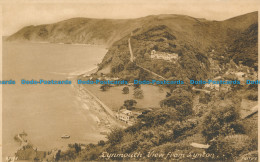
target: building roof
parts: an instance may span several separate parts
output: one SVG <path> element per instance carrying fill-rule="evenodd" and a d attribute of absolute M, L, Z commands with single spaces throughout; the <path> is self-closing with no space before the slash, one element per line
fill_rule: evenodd
<path fill-rule="evenodd" d="M 121 113 L 126 114 L 132 113 L 130 112 L 132 111 L 125 109 L 121 110 Z"/>
<path fill-rule="evenodd" d="M 235 75 L 244 75 L 246 73 L 242 72 L 236 72 Z"/>
<path fill-rule="evenodd" d="M 221 76 L 218 76 L 213 79 L 214 80 L 220 80 L 221 78 Z"/>

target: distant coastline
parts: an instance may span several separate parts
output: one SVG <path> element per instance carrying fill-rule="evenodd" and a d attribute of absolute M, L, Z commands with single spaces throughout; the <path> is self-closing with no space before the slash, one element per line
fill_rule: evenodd
<path fill-rule="evenodd" d="M 32 40 L 34 41 L 26 40 L 19 40 L 11 41 L 7 40 L 9 36 L 3 36 L 2 39 L 3 41 L 13 43 L 29 43 L 44 44 L 50 44 L 65 45 L 81 46 L 97 46 L 106 48 L 106 46 L 101 44 L 97 44 L 81 43 L 68 43 L 58 42 L 42 41 Z"/>

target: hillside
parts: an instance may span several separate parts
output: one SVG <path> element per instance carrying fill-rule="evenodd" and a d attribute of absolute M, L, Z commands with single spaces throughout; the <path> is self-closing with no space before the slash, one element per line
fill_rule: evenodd
<path fill-rule="evenodd" d="M 142 66 L 167 78 L 192 79 L 200 80 L 215 75 L 210 73 L 210 64 L 209 59 L 213 59 L 218 65 L 222 65 L 224 68 L 232 59 L 238 64 L 240 60 L 245 65 L 257 69 L 257 38 L 258 34 L 257 12 L 255 12 L 223 21 L 209 21 L 201 19 L 197 19 L 186 16 L 163 15 L 147 17 L 146 19 L 152 19 L 152 23 L 146 23 L 142 26 L 136 29 L 112 45 L 100 65 L 100 70 L 109 67 L 111 74 L 126 79 L 143 78 L 143 76 L 150 78 L 144 72 L 132 65 L 130 61 L 130 55 L 128 45 L 128 38 L 131 38 L 131 42 L 135 59 L 137 64 Z M 150 57 L 152 49 L 154 50 L 171 54 L 176 53 L 179 55 L 178 59 L 174 64 L 167 61 L 156 59 L 151 59 Z"/>
<path fill-rule="evenodd" d="M 151 25 L 165 25 L 176 32 L 177 36 L 181 36 L 185 40 L 198 45 L 209 45 L 209 39 L 211 43 L 212 41 L 211 37 L 214 36 L 217 40 L 226 36 L 229 32 L 227 28 L 238 30 L 244 30 L 251 24 L 257 21 L 257 12 L 253 12 L 242 16 L 221 22 L 215 21 L 210 21 L 203 19 L 198 19 L 182 15 L 155 15 L 134 19 L 101 19 L 79 18 L 75 18 L 55 23 L 35 26 L 28 26 L 23 28 L 6 39 L 12 41 L 16 40 L 29 41 L 42 41 L 58 43 L 85 43 L 90 44 L 90 43 L 107 45 L 108 46 L 127 35 L 132 31 L 138 28 L 147 27 Z M 241 23 L 242 20 L 245 23 Z"/>
<path fill-rule="evenodd" d="M 237 63 L 239 63 L 239 61 L 242 61 L 243 64 L 247 66 L 254 67 L 256 70 L 258 66 L 257 62 L 258 52 L 257 42 L 258 44 L 258 23 L 255 23 L 251 25 L 245 31 L 238 36 L 238 38 L 235 38 L 234 42 L 230 45 L 228 52 L 229 54 L 230 52 L 230 57 Z"/>
<path fill-rule="evenodd" d="M 119 39 L 123 36 L 130 32 L 137 26 L 140 25 L 140 21 L 126 20 L 99 19 L 79 18 L 74 18 L 67 20 L 63 21 L 52 24 L 41 25 L 37 26 L 29 26 L 25 27 L 9 37 L 7 40 L 12 41 L 43 41 L 55 43 L 72 43 L 72 44 L 76 43 L 83 44 L 97 44 L 108 45 L 112 44 L 115 40 Z"/>

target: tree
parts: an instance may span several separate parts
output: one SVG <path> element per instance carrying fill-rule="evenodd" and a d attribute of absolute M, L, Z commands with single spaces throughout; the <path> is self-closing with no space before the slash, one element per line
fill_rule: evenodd
<path fill-rule="evenodd" d="M 134 62 L 130 62 L 130 60 L 126 66 L 126 70 L 131 71 L 136 69 L 137 67 Z"/>
<path fill-rule="evenodd" d="M 100 140 L 98 143 L 98 146 L 104 146 L 105 145 L 105 141 L 104 140 Z"/>
<path fill-rule="evenodd" d="M 115 74 L 120 72 L 124 70 L 124 62 L 117 56 L 118 57 L 114 57 L 112 62 L 111 69 L 111 73 L 114 73 Z"/>
<path fill-rule="evenodd" d="M 61 150 L 57 150 L 59 151 L 57 152 L 55 157 L 55 161 L 59 161 L 61 156 Z"/>
<path fill-rule="evenodd" d="M 208 151 L 213 153 L 217 155 L 222 159 L 220 160 L 225 160 L 236 161 L 238 158 L 239 157 L 245 153 L 249 153 L 247 152 L 251 151 L 252 141 L 247 135 L 237 134 L 236 135 L 232 135 L 218 138 L 218 139 L 211 142 Z"/>
<path fill-rule="evenodd" d="M 142 99 L 144 97 L 143 94 L 143 90 L 139 89 L 135 89 L 134 92 L 134 97 L 138 99 Z"/>
<path fill-rule="evenodd" d="M 160 102 L 161 107 L 168 108 L 174 108 L 177 112 L 181 120 L 182 118 L 192 114 L 192 103 L 193 105 L 192 98 L 192 93 L 188 91 L 184 90 L 180 88 L 179 88 L 174 91 L 173 91 L 172 95 L 161 101 Z"/>
<path fill-rule="evenodd" d="M 75 143 L 74 147 L 77 154 L 78 153 L 81 151 L 81 147 L 80 144 Z"/>
<path fill-rule="evenodd" d="M 129 87 L 124 87 L 122 91 L 123 91 L 123 94 L 128 94 L 129 92 Z"/>
<path fill-rule="evenodd" d="M 108 140 L 109 143 L 113 145 L 120 143 L 122 139 L 124 134 L 124 130 L 119 128 L 116 128 L 112 130 L 111 133 L 107 136 Z"/>
<path fill-rule="evenodd" d="M 133 99 L 129 100 L 125 100 L 124 102 L 124 105 L 122 105 L 126 107 L 126 109 L 131 110 L 132 110 L 137 103 L 136 100 L 131 100 Z"/>
<path fill-rule="evenodd" d="M 106 84 L 102 85 L 101 85 L 100 89 L 103 91 L 105 91 L 110 87 Z"/>
<path fill-rule="evenodd" d="M 258 93 L 256 92 L 257 93 L 252 93 L 248 95 L 247 94 L 247 98 L 248 100 L 257 101 L 258 99 Z"/>
<path fill-rule="evenodd" d="M 172 125 L 173 129 L 172 127 L 173 133 L 173 138 L 176 139 L 179 137 L 181 137 L 183 134 L 184 136 L 187 131 L 190 131 L 197 126 L 197 122 L 198 124 L 197 120 L 184 120 L 186 121 L 179 122 L 179 121 Z"/>
<path fill-rule="evenodd" d="M 166 97 L 170 97 L 171 95 L 171 93 L 167 92 L 166 95 Z"/>
<path fill-rule="evenodd" d="M 155 111 L 151 111 L 146 113 L 139 116 L 140 122 L 141 123 L 145 125 L 146 127 L 150 127 L 154 126 L 156 127 L 160 125 L 164 125 L 167 121 L 175 121 L 177 118 L 176 111 L 174 110 L 165 110 L 159 109 Z M 142 129 L 142 127 L 139 128 Z"/>
<path fill-rule="evenodd" d="M 224 101 L 219 101 L 219 103 L 214 103 L 214 105 L 212 105 L 211 111 L 205 115 L 202 124 L 202 132 L 203 136 L 205 136 L 207 140 L 208 141 L 219 136 L 226 136 L 231 134 L 240 133 L 244 133 L 244 129 L 243 125 L 239 121 L 239 112 L 232 102 L 233 101 L 229 101 L 223 100 Z"/>
<path fill-rule="evenodd" d="M 140 69 L 138 78 L 140 79 L 138 80 L 149 80 L 149 74 L 150 76 L 149 72 L 146 71 L 142 69 Z"/>
<path fill-rule="evenodd" d="M 210 94 L 209 94 L 205 92 L 201 92 L 199 100 L 200 103 L 207 104 L 209 101 L 210 103 L 211 98 Z"/>

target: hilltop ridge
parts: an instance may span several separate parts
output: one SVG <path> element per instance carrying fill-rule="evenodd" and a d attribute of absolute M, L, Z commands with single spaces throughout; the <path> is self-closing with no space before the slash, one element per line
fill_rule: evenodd
<path fill-rule="evenodd" d="M 66 20 L 51 24 L 47 24 L 34 26 L 27 26 L 23 28 L 7 38 L 7 40 L 12 41 L 43 41 L 55 43 L 71 43 L 94 44 L 100 44 L 110 46 L 116 41 L 122 38 L 127 35 L 132 31 L 143 26 L 148 26 L 152 24 L 162 24 L 167 25 L 170 29 L 174 29 L 181 34 L 185 33 L 190 36 L 202 34 L 203 29 L 206 32 L 212 28 L 221 29 L 225 26 L 230 26 L 231 24 L 239 30 L 247 28 L 247 24 L 257 21 L 257 12 L 253 12 L 245 15 L 240 16 L 223 21 L 222 25 L 216 21 L 212 21 L 201 19 L 193 18 L 189 16 L 181 15 L 164 15 L 154 15 L 133 19 L 102 19 L 80 18 L 74 18 Z M 241 24 L 239 20 L 248 21 L 245 23 Z M 211 33 L 217 36 L 217 33 Z"/>

